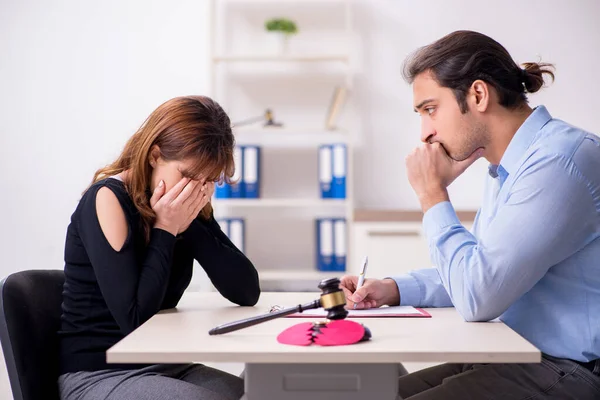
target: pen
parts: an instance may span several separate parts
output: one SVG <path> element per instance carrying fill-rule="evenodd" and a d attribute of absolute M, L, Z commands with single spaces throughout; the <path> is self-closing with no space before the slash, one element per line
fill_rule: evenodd
<path fill-rule="evenodd" d="M 361 271 L 359 275 L 358 281 L 356 289 L 357 290 L 363 286 L 365 278 L 366 271 L 368 263 L 368 256 L 365 256 L 364 260 L 363 261 L 363 265 Z M 357 304 L 355 302 L 354 307 L 355 310 L 357 305 Z"/>

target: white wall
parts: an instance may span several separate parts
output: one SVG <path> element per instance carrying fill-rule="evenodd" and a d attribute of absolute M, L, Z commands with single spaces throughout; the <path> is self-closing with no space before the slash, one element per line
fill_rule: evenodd
<path fill-rule="evenodd" d="M 207 56 L 208 44 L 207 2 L 194 0 L 163 1 L 157 0 L 132 1 L 0 0 L 0 135 L 2 141 L 0 163 L 3 222 L 1 237 L 3 259 L 0 265 L 0 275 L 27 268 L 62 268 L 65 230 L 80 195 L 97 168 L 111 161 L 117 155 L 127 139 L 157 105 L 173 96 L 208 92 Z"/>
<path fill-rule="evenodd" d="M 462 29 L 476 30 L 491 36 L 505 46 L 517 62 L 537 61 L 540 56 L 543 61 L 555 63 L 557 68 L 555 84 L 530 97 L 530 105 L 545 104 L 554 116 L 600 134 L 600 82 L 598 78 L 598 66 L 600 62 L 600 2 L 596 0 L 530 0 L 526 1 L 512 0 L 490 2 L 473 0 L 436 0 L 423 2 L 374 0 L 358 2 L 355 14 L 362 56 L 362 73 L 358 78 L 357 98 L 362 102 L 357 109 L 363 109 L 364 133 L 369 139 L 357 157 L 357 188 L 362 188 L 357 195 L 358 206 L 365 207 L 394 208 L 399 207 L 418 208 L 418 203 L 405 176 L 404 158 L 418 144 L 420 131 L 419 117 L 412 111 L 412 91 L 403 81 L 400 73 L 403 61 L 417 47 L 427 44 L 452 31 Z M 478 207 L 486 163 L 481 159 L 451 186 L 450 194 L 457 208 L 472 209 Z"/>
<path fill-rule="evenodd" d="M 0 276 L 24 268 L 62 268 L 65 229 L 81 192 L 88 183 L 95 169 L 112 160 L 143 120 L 160 102 L 178 95 L 209 92 L 208 48 L 209 28 L 207 0 L 180 0 L 173 2 L 155 0 L 133 1 L 0 0 L 0 156 L 2 228 L 0 241 L 3 255 Z M 413 1 L 358 1 L 355 16 L 357 35 L 357 76 L 354 96 L 362 113 L 363 145 L 356 160 L 356 200 L 359 207 L 398 208 L 417 208 L 417 203 L 404 175 L 404 157 L 419 140 L 419 119 L 412 111 L 411 89 L 400 78 L 402 61 L 412 50 L 456 29 L 473 29 L 488 33 L 504 44 L 519 62 L 538 58 L 557 63 L 557 82 L 549 89 L 532 97 L 532 104 L 545 103 L 555 116 L 600 133 L 600 108 L 599 85 L 595 73 L 600 60 L 598 49 L 600 4 L 595 0 L 564 1 L 507 1 L 489 4 L 474 0 L 414 2 Z M 484 162 L 456 182 L 451 192 L 458 208 L 473 208 L 478 205 Z"/>

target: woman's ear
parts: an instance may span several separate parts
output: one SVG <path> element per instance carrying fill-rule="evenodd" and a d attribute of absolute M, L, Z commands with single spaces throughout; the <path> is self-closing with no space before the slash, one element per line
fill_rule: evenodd
<path fill-rule="evenodd" d="M 156 168 L 158 161 L 160 158 L 160 149 L 158 145 L 154 145 L 150 150 L 149 157 L 148 161 L 152 168 Z"/>

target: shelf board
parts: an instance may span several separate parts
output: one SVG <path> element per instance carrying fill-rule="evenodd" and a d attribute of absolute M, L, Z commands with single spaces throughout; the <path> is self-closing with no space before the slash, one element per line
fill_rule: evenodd
<path fill-rule="evenodd" d="M 331 271 L 305 270 L 300 270 L 270 269 L 268 270 L 258 271 L 261 282 L 262 281 L 318 281 L 334 277 L 340 278 L 347 272 L 343 271 Z"/>
<path fill-rule="evenodd" d="M 321 55 L 315 54 L 317 55 L 293 55 L 289 56 L 267 55 L 221 55 L 213 57 L 213 62 L 219 63 L 228 62 L 226 63 L 243 62 L 303 62 L 307 63 L 320 62 L 336 62 L 349 63 L 349 56 L 341 54 L 325 54 Z"/>
<path fill-rule="evenodd" d="M 347 203 L 347 199 L 317 199 L 308 198 L 304 199 L 298 198 L 285 199 L 263 198 L 255 199 L 233 198 L 214 198 L 212 201 L 214 205 L 232 206 L 239 207 L 308 207 L 331 206 L 345 206 Z"/>
<path fill-rule="evenodd" d="M 315 5 L 320 5 L 341 4 L 339 5 L 347 4 L 350 0 L 229 0 L 226 2 L 234 4 L 257 5 L 261 5 L 264 3 L 271 3 L 272 5 L 293 4 L 297 4 L 304 5 L 308 4 Z"/>
<path fill-rule="evenodd" d="M 351 142 L 350 133 L 343 130 L 332 130 L 309 128 L 254 128 L 256 129 L 242 127 L 242 128 L 234 128 L 234 132 L 237 144 L 241 145 L 250 144 L 271 147 L 283 147 L 287 148 L 310 147 L 317 147 L 324 144 L 342 143 L 347 144 Z"/>

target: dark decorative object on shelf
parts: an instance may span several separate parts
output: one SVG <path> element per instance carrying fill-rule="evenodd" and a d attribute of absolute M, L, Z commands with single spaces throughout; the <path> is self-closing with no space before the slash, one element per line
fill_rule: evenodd
<path fill-rule="evenodd" d="M 233 124 L 233 127 L 237 127 L 252 124 L 258 122 L 264 121 L 263 127 L 283 127 L 283 123 L 275 121 L 272 110 L 270 109 L 266 109 L 264 114 L 260 116 L 255 117 L 240 121 Z"/>

